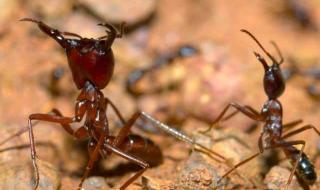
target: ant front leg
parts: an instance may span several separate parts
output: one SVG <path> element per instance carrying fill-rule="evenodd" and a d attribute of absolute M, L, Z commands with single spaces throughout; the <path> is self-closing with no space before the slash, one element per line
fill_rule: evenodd
<path fill-rule="evenodd" d="M 265 118 L 265 116 L 261 114 L 253 108 L 249 106 L 242 106 L 236 103 L 233 102 L 228 104 L 214 121 L 212 125 L 207 129 L 204 131 L 199 131 L 202 133 L 206 133 L 210 131 L 215 125 L 221 121 L 224 121 L 232 117 L 239 112 L 243 113 L 243 114 L 252 119 L 258 121 L 263 121 Z M 223 117 L 226 113 L 230 107 L 233 107 L 237 110 L 224 118 Z"/>
<path fill-rule="evenodd" d="M 61 117 L 56 115 L 44 114 L 33 114 L 29 116 L 28 124 L 29 136 L 29 137 L 31 152 L 31 157 L 33 166 L 35 173 L 35 177 L 36 183 L 34 189 L 38 189 L 37 188 L 39 184 L 39 174 L 38 167 L 36 161 L 36 151 L 35 147 L 33 129 L 32 120 L 45 121 L 58 123 L 62 125 L 63 127 L 68 125 L 68 124 L 72 122 L 72 118 L 65 117 Z M 70 128 L 66 128 L 66 130 L 69 134 L 70 133 L 72 129 Z"/>
<path fill-rule="evenodd" d="M 71 130 L 71 126 L 66 124 L 62 124 L 63 128 L 71 135 L 75 136 L 78 139 L 85 138 L 87 135 L 82 132 L 82 133 L 79 132 L 83 131 L 82 128 L 80 128 L 75 132 L 74 133 L 72 128 Z M 26 127 L 21 129 L 20 130 L 8 137 L 2 141 L 0 142 L 0 146 L 1 146 L 12 139 L 21 135 L 29 130 L 29 129 L 30 128 Z M 47 113 L 50 115 L 54 114 L 62 117 L 62 115 L 60 111 L 54 108 L 51 112 Z M 34 122 L 33 127 L 39 123 L 39 121 L 35 121 L 37 122 Z"/>
<path fill-rule="evenodd" d="M 31 157 L 33 166 L 35 171 L 36 183 L 34 189 L 38 189 L 37 188 L 39 184 L 39 174 L 38 167 L 36 163 L 36 151 L 35 147 L 33 129 L 32 120 L 43 121 L 58 123 L 71 135 L 78 139 L 87 137 L 88 135 L 83 126 L 81 127 L 76 131 L 73 130 L 70 125 L 74 120 L 73 118 L 69 117 L 62 117 L 59 111 L 54 109 L 53 112 L 57 114 L 56 115 L 46 114 L 33 114 L 29 116 L 28 124 L 29 136 L 30 145 L 31 151 Z"/>
<path fill-rule="evenodd" d="M 31 156 L 33 167 L 35 171 L 36 183 L 34 189 L 38 189 L 37 188 L 39 184 L 39 174 L 38 167 L 36 163 L 36 151 L 35 147 L 33 129 L 32 120 L 43 121 L 51 122 L 55 123 L 59 123 L 68 133 L 76 138 L 84 138 L 88 136 L 88 134 L 86 130 L 85 130 L 83 126 L 81 127 L 76 131 L 72 129 L 70 124 L 73 122 L 80 122 L 83 117 L 85 113 L 86 109 L 86 102 L 84 101 L 80 101 L 76 104 L 76 108 L 75 110 L 76 114 L 74 118 L 70 117 L 63 117 L 59 111 L 55 109 L 51 111 L 56 114 L 55 115 L 49 114 L 31 114 L 29 117 L 28 123 L 29 137 L 31 152 Z"/>
<path fill-rule="evenodd" d="M 225 121 L 231 118 L 240 112 L 237 108 L 235 111 L 225 117 L 220 120 L 221 121 Z M 244 107 L 254 114 L 259 115 L 261 114 L 258 112 L 258 111 L 251 107 L 247 105 L 244 106 Z"/>

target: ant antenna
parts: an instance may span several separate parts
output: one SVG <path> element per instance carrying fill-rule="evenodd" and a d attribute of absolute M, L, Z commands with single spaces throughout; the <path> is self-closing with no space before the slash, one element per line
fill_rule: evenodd
<path fill-rule="evenodd" d="M 261 44 L 256 38 L 255 36 L 248 31 L 244 29 L 241 29 L 240 31 L 248 34 L 259 46 L 266 54 L 275 64 L 276 62 L 276 61 L 274 57 L 267 51 L 265 49 Z"/>
<path fill-rule="evenodd" d="M 274 41 L 270 41 L 271 44 L 273 45 L 277 52 L 280 57 L 280 61 L 278 63 L 279 65 L 283 63 L 284 59 L 282 54 L 278 46 Z"/>
<path fill-rule="evenodd" d="M 31 18 L 21 18 L 23 19 L 19 19 L 19 21 L 27 21 L 37 23 L 38 23 L 42 22 Z"/>

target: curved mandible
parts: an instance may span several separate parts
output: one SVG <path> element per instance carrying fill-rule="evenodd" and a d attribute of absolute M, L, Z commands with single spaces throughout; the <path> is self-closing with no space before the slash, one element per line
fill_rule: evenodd
<path fill-rule="evenodd" d="M 112 25 L 108 23 L 99 23 L 98 26 L 102 26 L 107 28 L 106 33 L 108 34 L 105 36 L 99 37 L 98 40 L 103 40 L 101 39 L 107 38 L 106 41 L 106 46 L 110 48 L 115 38 L 120 38 L 122 37 L 124 32 L 125 22 L 122 22 L 120 25 L 120 30 L 119 30 Z"/>
<path fill-rule="evenodd" d="M 29 18 L 23 18 L 18 21 L 25 21 L 32 22 L 38 24 L 38 26 L 42 32 L 43 32 L 54 39 L 64 48 L 68 48 L 69 46 L 69 44 L 66 39 L 62 36 L 63 33 L 56 29 L 52 28 L 46 24 L 41 21 L 35 19 Z"/>

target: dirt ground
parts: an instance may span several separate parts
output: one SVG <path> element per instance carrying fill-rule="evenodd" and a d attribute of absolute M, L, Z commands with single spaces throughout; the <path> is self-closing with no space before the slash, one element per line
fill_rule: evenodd
<path fill-rule="evenodd" d="M 279 59 L 277 52 L 269 42 L 273 40 L 277 43 L 285 58 L 282 68 L 288 78 L 285 92 L 280 98 L 284 111 L 284 123 L 303 118 L 304 124 L 312 124 L 319 129 L 320 81 L 320 42 L 320 2 L 316 0 L 271 0 L 267 1 L 219 0 L 140 0 L 124 1 L 80 0 L 66 1 L 58 0 L 40 1 L 2 0 L 0 4 L 0 114 L 0 136 L 4 139 L 20 129 L 27 127 L 27 118 L 32 113 L 47 113 L 53 108 L 58 108 L 65 116 L 73 116 L 75 100 L 79 92 L 72 79 L 65 54 L 55 41 L 44 35 L 35 24 L 17 21 L 25 17 L 38 19 L 59 30 L 73 32 L 88 38 L 94 38 L 105 35 L 105 30 L 96 24 L 106 22 L 119 26 L 122 21 L 126 22 L 125 35 L 120 39 L 116 39 L 112 47 L 115 57 L 115 70 L 112 80 L 103 91 L 104 95 L 113 101 L 127 120 L 138 110 L 142 110 L 163 122 L 185 132 L 199 143 L 224 156 L 227 160 L 222 162 L 196 150 L 190 145 L 158 131 L 150 132 L 149 126 L 143 130 L 135 128 L 132 132 L 151 139 L 162 149 L 164 159 L 162 164 L 149 169 L 126 189 L 283 189 L 290 174 L 291 164 L 280 150 L 267 151 L 261 156 L 242 166 L 221 181 L 218 179 L 234 165 L 258 151 L 258 140 L 263 124 L 255 122 L 240 114 L 227 121 L 221 123 L 222 128 L 213 130 L 205 136 L 198 132 L 209 127 L 217 116 L 230 101 L 250 105 L 260 111 L 267 98 L 263 89 L 263 68 L 253 55 L 253 51 L 263 53 L 252 39 L 239 30 L 246 29 L 252 32 L 272 55 Z M 69 136 L 63 129 L 53 124 L 44 122 L 38 124 L 34 129 L 40 172 L 40 185 L 38 189 L 76 189 L 88 161 L 87 141 L 78 141 Z M 0 189 L 32 189 L 33 185 L 28 133 L 8 142 L 0 147 Z M 84 184 L 82 189 L 117 189 L 139 168 L 112 154 L 111 158 L 99 161 Z M 140 95 L 131 94 L 127 88 L 127 80 L 135 70 L 147 67 L 179 50 L 179 47 L 187 45 L 196 48 L 198 52 L 187 57 L 174 58 L 173 63 L 147 75 L 136 85 Z M 305 152 L 313 163 L 316 171 L 320 172 L 320 138 L 312 129 L 291 138 L 306 141 Z M 319 179 L 310 187 L 304 185 L 294 176 L 288 189 L 320 189 Z M 116 134 L 119 129 L 119 120 L 111 110 L 108 115 L 111 125 L 111 133 Z"/>

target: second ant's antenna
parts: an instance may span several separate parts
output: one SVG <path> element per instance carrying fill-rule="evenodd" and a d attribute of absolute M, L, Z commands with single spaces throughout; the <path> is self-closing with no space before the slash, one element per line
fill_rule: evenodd
<path fill-rule="evenodd" d="M 266 54 L 273 62 L 273 63 L 277 63 L 277 62 L 273 56 L 267 51 L 266 50 L 257 39 L 255 36 L 248 31 L 244 29 L 241 29 L 240 31 L 248 34 L 259 46 Z"/>
<path fill-rule="evenodd" d="M 284 59 L 282 54 L 277 44 L 273 41 L 269 42 L 273 45 L 279 55 L 280 59 L 279 64 L 278 62 L 279 65 L 283 63 Z"/>

